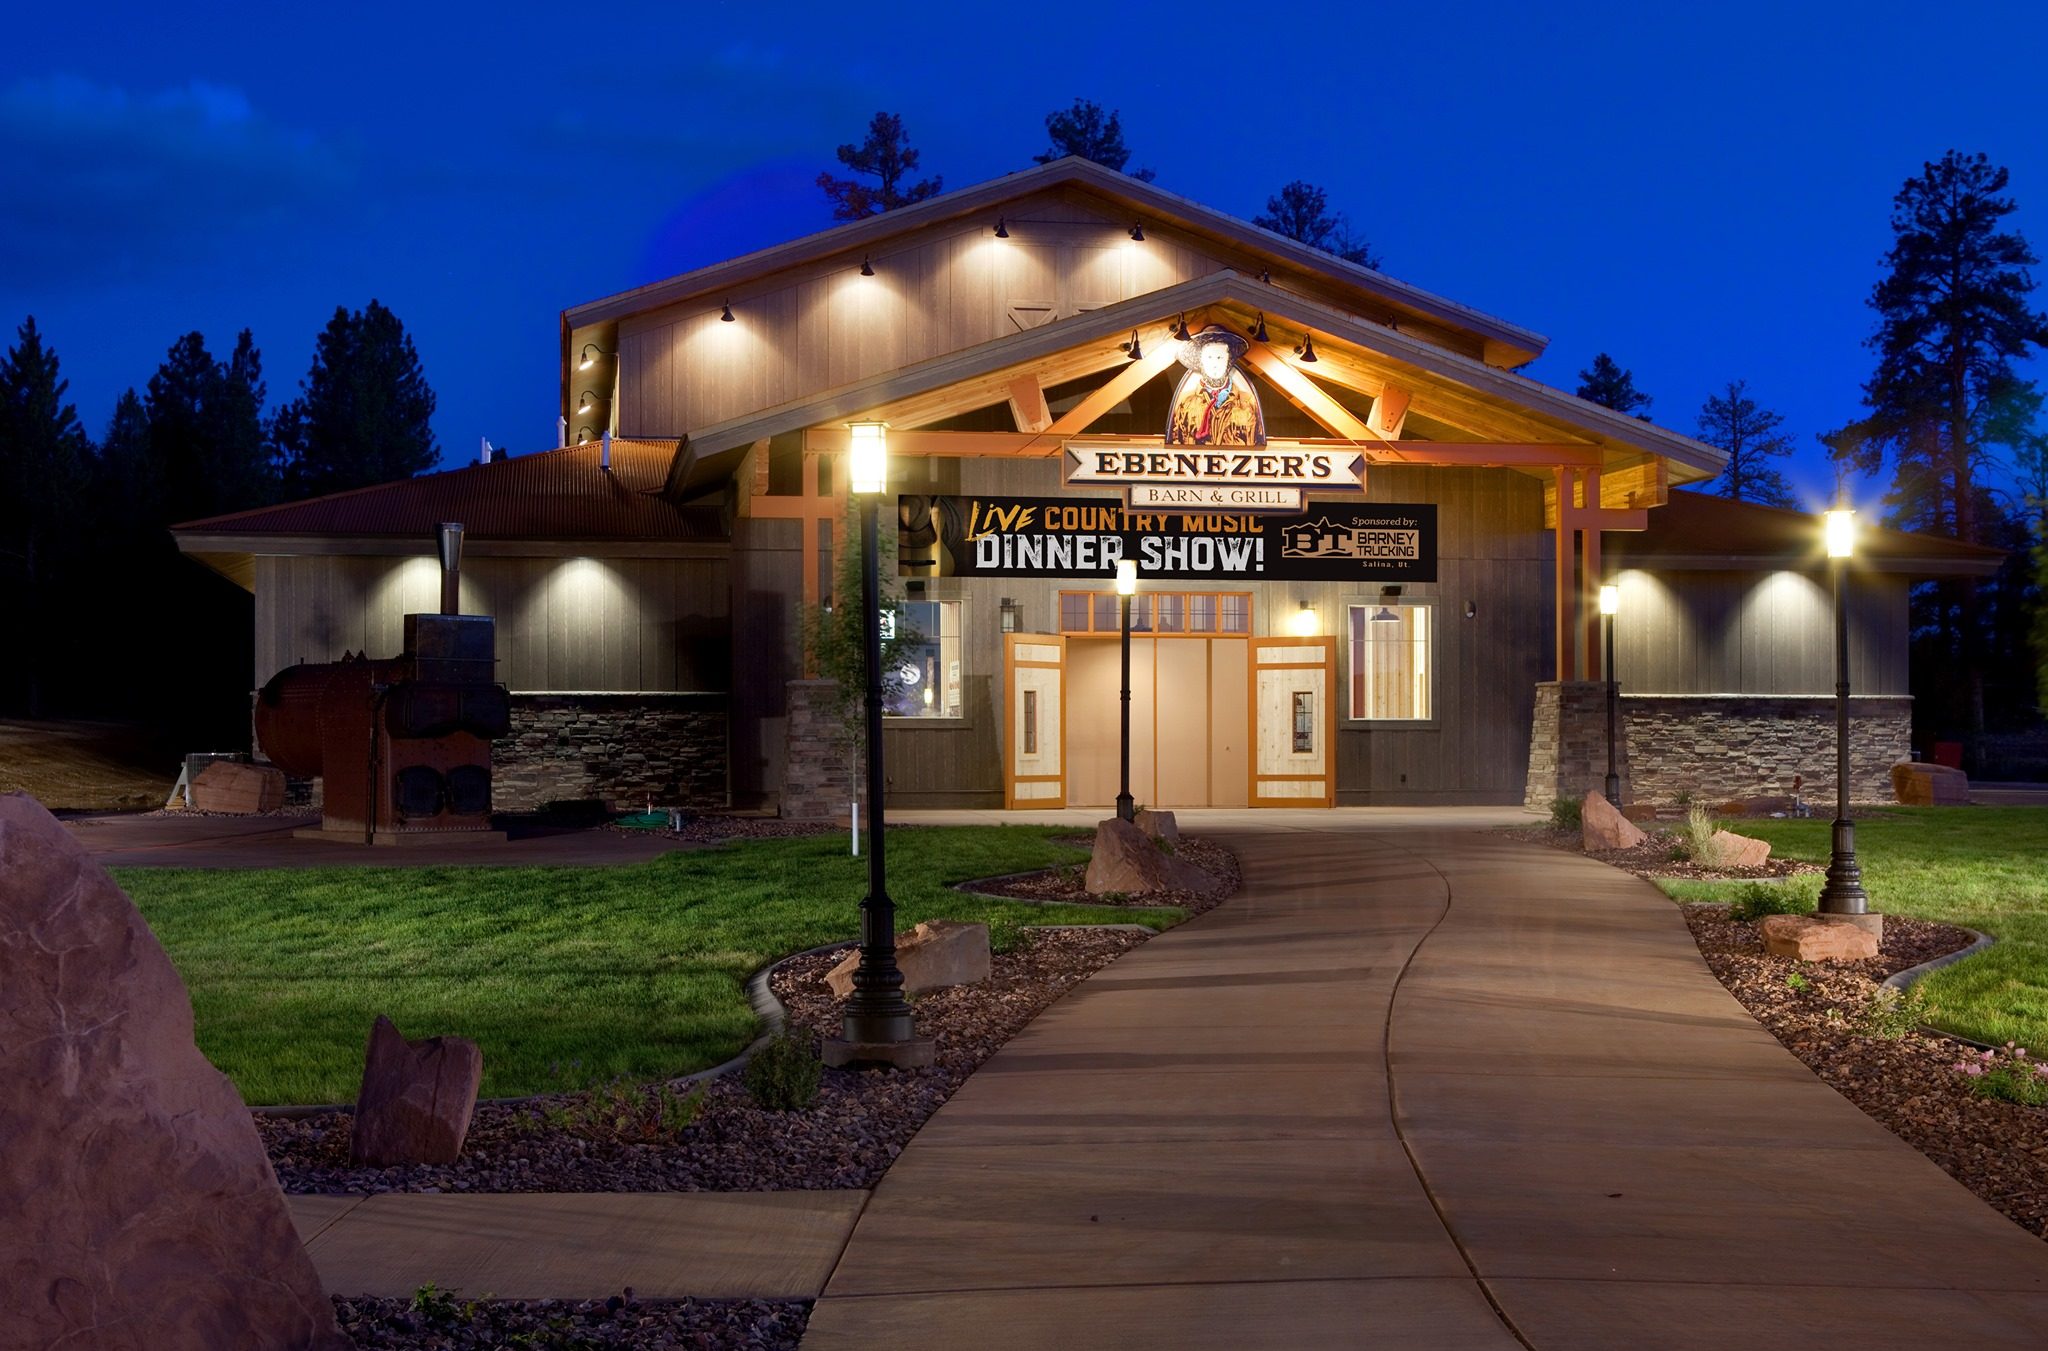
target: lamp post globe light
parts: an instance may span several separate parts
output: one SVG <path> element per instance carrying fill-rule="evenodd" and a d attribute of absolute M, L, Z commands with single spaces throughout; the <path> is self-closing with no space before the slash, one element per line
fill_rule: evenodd
<path fill-rule="evenodd" d="M 1124 558 L 1117 562 L 1115 587 L 1119 600 L 1121 624 L 1121 727 L 1120 790 L 1116 800 L 1117 818 L 1127 822 L 1133 821 L 1135 814 L 1134 801 L 1130 791 L 1130 733 L 1131 665 L 1130 623 L 1132 598 L 1135 593 L 1137 576 L 1135 560 Z"/>
<path fill-rule="evenodd" d="M 1614 641 L 1615 619 L 1619 609 L 1620 588 L 1614 584 L 1603 584 L 1599 591 L 1599 611 L 1604 621 L 1604 652 L 1607 768 L 1603 786 L 1603 795 L 1612 806 L 1620 807 L 1620 783 L 1617 770 L 1617 736 L 1618 685 L 1614 660 Z"/>
<path fill-rule="evenodd" d="M 848 486 L 859 502 L 862 538 L 862 622 L 865 653 L 866 778 L 870 828 L 867 895 L 861 904 L 860 958 L 844 1013 L 842 1038 L 826 1041 L 823 1058 L 828 1065 L 870 1064 L 902 1068 L 930 1064 L 934 1053 L 933 1040 L 915 1035 L 912 1009 L 903 992 L 903 975 L 896 962 L 894 904 L 886 889 L 883 738 L 878 543 L 878 505 L 887 488 L 886 423 L 875 422 L 849 423 Z"/>
<path fill-rule="evenodd" d="M 1849 650 L 1845 595 L 1848 565 L 1854 553 L 1856 530 L 1853 510 L 1840 505 L 1824 514 L 1824 537 L 1832 575 L 1836 636 L 1836 673 L 1837 809 L 1832 828 L 1831 858 L 1816 909 L 1823 915 L 1865 915 L 1868 910 L 1868 896 L 1863 888 L 1854 845 L 1854 822 L 1850 819 L 1849 796 L 1850 762 L 1849 739 Z"/>

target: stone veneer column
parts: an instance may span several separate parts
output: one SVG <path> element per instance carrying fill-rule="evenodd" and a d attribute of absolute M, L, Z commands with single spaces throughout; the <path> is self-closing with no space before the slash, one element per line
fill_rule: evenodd
<path fill-rule="evenodd" d="M 832 820 L 846 815 L 856 795 L 854 746 L 839 703 L 837 682 L 827 679 L 798 679 L 787 683 L 786 747 L 784 780 L 780 797 L 780 816 L 795 820 Z"/>
<path fill-rule="evenodd" d="M 1606 730 L 1606 683 L 1600 681 L 1546 682 L 1537 683 L 1524 806 L 1546 811 L 1557 798 L 1580 799 L 1589 791 L 1602 789 L 1607 769 Z M 1624 714 L 1617 716 L 1616 765 L 1624 803 L 1633 800 L 1627 723 Z"/>

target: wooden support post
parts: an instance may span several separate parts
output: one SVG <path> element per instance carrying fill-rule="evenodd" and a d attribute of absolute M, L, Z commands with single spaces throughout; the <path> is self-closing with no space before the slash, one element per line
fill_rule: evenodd
<path fill-rule="evenodd" d="M 1601 618 L 1598 606 L 1598 593 L 1602 577 L 1602 533 L 1596 524 L 1590 524 L 1582 531 L 1582 561 L 1578 599 L 1583 648 L 1583 679 L 1599 680 L 1604 678 L 1601 647 Z M 1597 471 L 1586 475 L 1585 497 L 1589 505 L 1598 503 L 1600 475 Z"/>
<path fill-rule="evenodd" d="M 1577 471 L 1562 467 L 1556 469 L 1558 510 L 1555 533 L 1554 599 L 1555 603 L 1555 680 L 1565 682 L 1574 679 L 1574 570 L 1575 558 L 1573 514 L 1569 509 L 1575 500 Z"/>

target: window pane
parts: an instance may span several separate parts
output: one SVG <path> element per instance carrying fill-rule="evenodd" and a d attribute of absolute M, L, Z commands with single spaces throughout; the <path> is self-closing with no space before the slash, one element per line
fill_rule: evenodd
<path fill-rule="evenodd" d="M 1096 593 L 1094 600 L 1094 622 L 1093 627 L 1096 632 L 1121 633 L 1121 628 L 1117 605 L 1118 597 L 1113 593 Z"/>
<path fill-rule="evenodd" d="M 1188 631 L 1198 633 L 1216 632 L 1216 596 L 1206 594 L 1197 594 L 1188 596 L 1189 616 Z"/>
<path fill-rule="evenodd" d="M 1248 629 L 1248 597 L 1241 593 L 1220 596 L 1221 631 L 1227 633 L 1246 633 Z"/>
<path fill-rule="evenodd" d="M 1026 689 L 1023 693 L 1023 754 L 1034 755 L 1038 753 L 1038 718 L 1037 689 Z"/>
<path fill-rule="evenodd" d="M 1184 609 L 1186 597 L 1180 593 L 1159 593 L 1155 598 L 1157 630 L 1161 633 L 1178 633 L 1184 630 Z"/>
<path fill-rule="evenodd" d="M 1086 593 L 1065 592 L 1060 595 L 1060 632 L 1087 632 L 1089 626 L 1090 596 Z"/>
<path fill-rule="evenodd" d="M 1430 645 L 1431 606 L 1381 604 L 1349 607 L 1348 637 L 1350 646 L 1350 717 L 1357 719 L 1425 720 L 1432 717 L 1432 679 Z"/>
<path fill-rule="evenodd" d="M 1151 612 L 1153 596 L 1148 593 L 1136 595 L 1131 598 L 1131 627 L 1133 632 L 1151 632 Z"/>
<path fill-rule="evenodd" d="M 962 717 L 964 646 L 960 602 L 904 602 L 897 630 L 903 636 L 886 655 L 889 667 L 884 673 L 885 713 L 895 717 Z"/>
<path fill-rule="evenodd" d="M 1296 753 L 1314 753 L 1314 728 L 1313 693 L 1309 691 L 1295 691 L 1293 697 L 1292 751 Z"/>

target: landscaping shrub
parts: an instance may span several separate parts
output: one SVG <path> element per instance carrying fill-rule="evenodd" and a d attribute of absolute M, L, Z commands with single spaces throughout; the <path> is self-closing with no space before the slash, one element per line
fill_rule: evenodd
<path fill-rule="evenodd" d="M 1696 804 L 1689 807 L 1680 839 L 1690 861 L 1704 865 L 1710 865 L 1714 862 L 1713 836 L 1719 828 L 1719 823 L 1711 812 L 1704 807 Z"/>
<path fill-rule="evenodd" d="M 2031 1061 L 2025 1048 L 2008 1041 L 2002 1050 L 1987 1049 L 1976 1055 L 1956 1062 L 1954 1068 L 1970 1080 L 1970 1090 L 1974 1095 L 2028 1106 L 2048 1106 L 2048 1062 Z"/>
<path fill-rule="evenodd" d="M 1898 1040 L 1933 1018 L 1935 1011 L 1924 990 L 1916 985 L 1903 990 L 1896 987 L 1882 986 L 1873 994 L 1857 1018 L 1857 1030 L 1861 1035 L 1888 1040 Z"/>
<path fill-rule="evenodd" d="M 1550 815 L 1553 828 L 1576 832 L 1582 829 L 1581 804 L 1579 800 L 1562 797 L 1557 797 L 1551 804 Z"/>
<path fill-rule="evenodd" d="M 1804 914 L 1810 907 L 1801 894 L 1785 886 L 1760 883 L 1752 883 L 1742 888 L 1729 903 L 1728 916 L 1733 921 L 1750 922 L 1772 914 Z"/>
<path fill-rule="evenodd" d="M 681 1093 L 664 1082 L 642 1087 L 617 1077 L 609 1084 L 563 1101 L 543 1104 L 537 1116 L 525 1116 L 523 1129 L 530 1133 L 544 1127 L 591 1139 L 627 1143 L 676 1142 L 701 1113 L 706 1095 L 701 1086 Z"/>
<path fill-rule="evenodd" d="M 817 1097 L 822 1077 L 822 1062 L 808 1032 L 786 1027 L 751 1057 L 744 1068 L 742 1082 L 750 1096 L 762 1107 L 778 1111 L 800 1110 L 808 1107 Z"/>

